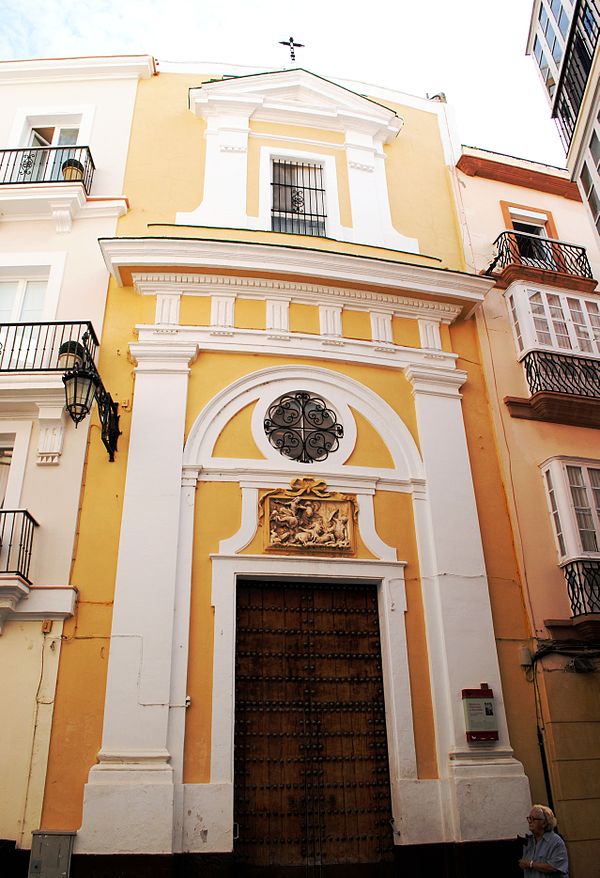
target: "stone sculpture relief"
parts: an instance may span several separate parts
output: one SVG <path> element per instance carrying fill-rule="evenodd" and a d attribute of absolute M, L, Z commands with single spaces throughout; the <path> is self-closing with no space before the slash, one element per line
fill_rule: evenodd
<path fill-rule="evenodd" d="M 300 551 L 342 554 L 354 553 L 354 531 L 357 514 L 357 506 L 355 497 L 328 491 L 325 482 L 309 479 L 297 479 L 292 481 L 289 489 L 270 491 L 260 499 L 260 517 L 263 522 L 265 537 L 265 548 L 270 551 L 296 552 Z"/>

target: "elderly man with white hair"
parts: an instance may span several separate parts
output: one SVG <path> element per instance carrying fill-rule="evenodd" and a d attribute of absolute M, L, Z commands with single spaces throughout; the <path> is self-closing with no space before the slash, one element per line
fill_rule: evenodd
<path fill-rule="evenodd" d="M 542 805 L 533 805 L 527 818 L 531 832 L 527 837 L 522 858 L 518 861 L 519 865 L 524 871 L 524 878 L 539 878 L 546 875 L 554 875 L 558 878 L 568 878 L 568 857 L 565 844 L 562 838 L 554 831 L 557 823 L 554 813 L 549 807 Z"/>

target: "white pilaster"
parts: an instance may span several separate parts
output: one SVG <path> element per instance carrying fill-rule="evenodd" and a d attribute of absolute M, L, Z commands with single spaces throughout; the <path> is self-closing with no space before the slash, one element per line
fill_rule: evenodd
<path fill-rule="evenodd" d="M 371 327 L 372 341 L 388 344 L 393 344 L 392 319 L 392 314 L 374 311 L 371 311 L 370 317 L 371 321 Z"/>
<path fill-rule="evenodd" d="M 57 404 L 47 405 L 38 405 L 39 419 L 39 430 L 37 460 L 37 465 L 55 465 L 59 463 L 62 452 L 64 436 L 64 399 Z"/>
<path fill-rule="evenodd" d="M 427 349 L 442 350 L 440 328 L 440 321 L 436 320 L 418 319 L 421 347 Z"/>
<path fill-rule="evenodd" d="M 77 840 L 77 850 L 88 853 L 129 852 L 167 853 L 173 850 L 173 822 L 174 788 L 167 741 L 172 671 L 183 444 L 189 365 L 198 351 L 194 344 L 131 343 L 130 349 L 137 363 L 127 477 L 124 496 L 105 706 L 102 747 L 85 788 L 83 825 Z"/>
<path fill-rule="evenodd" d="M 211 298 L 211 327 L 213 331 L 218 332 L 225 330 L 228 331 L 234 327 L 234 318 L 235 296 L 229 296 L 213 295 Z"/>
<path fill-rule="evenodd" d="M 410 366 L 404 371 L 412 385 L 427 486 L 427 500 L 415 497 L 415 515 L 418 534 L 440 777 L 446 784 L 446 806 L 442 803 L 447 836 L 462 841 L 515 835 L 521 823 L 522 809 L 529 806 L 529 788 L 522 766 L 512 757 L 505 716 L 488 587 L 459 390 L 467 375 L 462 371 L 433 367 Z M 461 689 L 478 687 L 484 681 L 494 689 L 499 736 L 498 743 L 466 744 Z"/>
<path fill-rule="evenodd" d="M 341 318 L 342 310 L 341 306 L 322 305 L 319 307 L 320 329 L 321 335 L 333 338 L 339 338 L 342 334 L 342 325 Z"/>

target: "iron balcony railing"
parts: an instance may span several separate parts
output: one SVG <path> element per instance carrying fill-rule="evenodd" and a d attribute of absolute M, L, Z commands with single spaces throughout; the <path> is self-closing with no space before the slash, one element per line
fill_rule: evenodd
<path fill-rule="evenodd" d="M 11 510 L 1 509 L 0 514 L 0 574 L 8 574 L 20 576 L 30 584 L 29 575 L 34 529 L 39 525 L 27 510 Z"/>
<path fill-rule="evenodd" d="M 525 373 L 531 395 L 540 392 L 550 392 L 589 397 L 600 399 L 600 360 L 575 356 L 549 351 L 531 351 L 524 356 L 522 361 L 524 365 Z"/>
<path fill-rule="evenodd" d="M 84 360 L 84 349 L 94 361 L 98 344 L 98 340 L 92 325 L 88 320 L 76 322 L 41 322 L 0 324 L 0 372 L 22 372 L 53 371 L 62 372 L 72 367 L 77 359 Z"/>
<path fill-rule="evenodd" d="M 592 559 L 578 559 L 563 565 L 563 569 L 573 616 L 579 616 L 594 613 L 600 613 L 600 560 Z"/>
<path fill-rule="evenodd" d="M 504 230 L 493 243 L 497 250 L 497 255 L 486 271 L 486 275 L 491 275 L 497 269 L 502 270 L 512 265 L 519 265 L 568 274 L 574 276 L 592 279 L 592 273 L 585 248 L 553 239 L 543 238 L 534 234 Z"/>
<path fill-rule="evenodd" d="M 89 148 L 85 146 L 63 146 L 59 147 L 31 147 L 23 149 L 0 150 L 0 185 L 48 183 L 81 182 L 87 194 L 90 194 L 95 166 Z"/>

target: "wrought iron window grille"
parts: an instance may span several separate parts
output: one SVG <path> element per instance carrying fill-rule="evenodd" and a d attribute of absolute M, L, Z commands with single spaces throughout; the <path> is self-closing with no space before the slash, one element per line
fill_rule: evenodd
<path fill-rule="evenodd" d="M 315 163 L 301 163 L 278 160 L 272 164 L 272 231 L 283 232 L 313 236 L 326 236 L 326 227 L 325 189 L 323 182 L 323 167 Z"/>
<path fill-rule="evenodd" d="M 339 448 L 339 441 L 344 435 L 343 426 L 337 422 L 336 416 L 323 399 L 303 390 L 283 395 L 269 406 L 264 422 L 264 429 L 271 445 L 285 457 L 301 463 L 310 463 L 322 461 Z"/>

